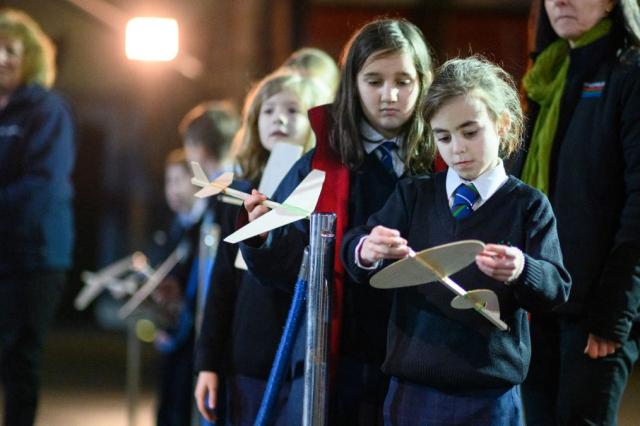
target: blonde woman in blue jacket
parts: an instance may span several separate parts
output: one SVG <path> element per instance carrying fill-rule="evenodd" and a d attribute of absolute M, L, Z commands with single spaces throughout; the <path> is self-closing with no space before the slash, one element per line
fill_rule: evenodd
<path fill-rule="evenodd" d="M 21 11 L 5 9 L 0 11 L 0 113 L 0 301 L 0 348 L 2 361 L 1 370 L 5 398 L 4 425 L 20 426 L 34 424 L 39 387 L 40 361 L 46 331 L 55 314 L 66 280 L 66 271 L 71 266 L 74 234 L 72 212 L 72 195 L 71 175 L 75 157 L 74 132 L 70 109 L 65 100 L 51 88 L 55 77 L 54 46 L 33 20 Z"/>

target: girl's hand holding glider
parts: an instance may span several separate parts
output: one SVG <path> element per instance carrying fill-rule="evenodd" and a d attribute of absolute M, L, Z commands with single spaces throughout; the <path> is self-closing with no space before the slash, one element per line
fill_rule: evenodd
<path fill-rule="evenodd" d="M 259 217 L 267 213 L 270 209 L 262 204 L 263 202 L 267 200 L 267 196 L 259 192 L 255 189 L 253 189 L 250 196 L 244 200 L 244 205 L 249 215 L 249 221 L 251 222 L 255 220 Z"/>
<path fill-rule="evenodd" d="M 407 244 L 407 240 L 401 237 L 399 231 L 381 226 L 376 226 L 366 238 L 362 244 L 359 255 L 359 261 L 364 266 L 369 266 L 383 259 L 401 259 L 407 257 L 411 251 Z"/>
<path fill-rule="evenodd" d="M 244 200 L 244 206 L 248 213 L 249 222 L 252 222 L 270 211 L 270 209 L 261 203 L 267 200 L 267 196 L 259 192 L 255 189 L 253 189 L 250 196 Z M 266 240 L 268 236 L 268 232 L 260 234 L 260 236 L 263 240 Z"/>
<path fill-rule="evenodd" d="M 520 276 L 524 267 L 524 256 L 518 248 L 504 245 L 486 244 L 484 252 L 476 256 L 476 263 L 479 269 L 487 275 L 500 281 L 507 283 L 514 281 Z"/>

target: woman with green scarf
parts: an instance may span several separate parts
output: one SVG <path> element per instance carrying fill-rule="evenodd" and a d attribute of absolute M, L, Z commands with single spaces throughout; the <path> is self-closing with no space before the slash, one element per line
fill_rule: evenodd
<path fill-rule="evenodd" d="M 531 317 L 532 359 L 528 377 L 522 388 L 528 426 L 543 425 L 615 425 L 620 401 L 634 362 L 638 359 L 640 342 L 640 13 L 637 0 L 538 0 L 531 6 L 535 24 L 535 61 L 523 81 L 529 102 L 529 130 L 524 150 L 512 172 L 524 181 L 546 193 L 553 205 L 565 265 L 572 277 L 573 284 L 569 302 L 551 313 Z"/>

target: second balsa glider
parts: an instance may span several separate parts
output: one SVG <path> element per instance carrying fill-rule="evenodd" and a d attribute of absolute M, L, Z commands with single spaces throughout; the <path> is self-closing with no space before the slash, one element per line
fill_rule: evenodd
<path fill-rule="evenodd" d="M 224 241 L 231 243 L 236 243 L 304 218 L 308 218 L 314 210 L 319 198 L 325 178 L 325 172 L 313 169 L 282 204 L 268 200 L 262 203 L 272 210 L 228 236 Z M 243 200 L 247 198 L 249 194 L 229 188 L 233 180 L 233 173 L 229 172 L 223 174 L 212 182 L 210 182 L 198 162 L 191 162 L 194 175 L 192 179 L 193 184 L 204 188 L 194 195 L 203 198 L 221 193 Z"/>
<path fill-rule="evenodd" d="M 439 281 L 457 295 L 451 302 L 451 306 L 456 309 L 469 309 L 473 308 L 501 330 L 508 330 L 508 326 L 500 318 L 499 300 L 493 291 L 484 289 L 467 291 L 448 277 L 474 262 L 475 256 L 483 252 L 485 243 L 475 240 L 465 240 L 442 245 L 418 252 L 413 252 L 406 258 L 392 264 L 374 275 L 370 281 L 372 287 L 384 289 L 406 287 Z"/>

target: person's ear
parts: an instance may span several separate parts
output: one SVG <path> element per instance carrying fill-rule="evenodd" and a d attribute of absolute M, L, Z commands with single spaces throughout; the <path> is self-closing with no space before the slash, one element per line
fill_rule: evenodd
<path fill-rule="evenodd" d="M 497 124 L 498 134 L 501 138 L 506 136 L 510 130 L 511 124 L 511 115 L 508 110 L 505 109 L 501 114 Z"/>

